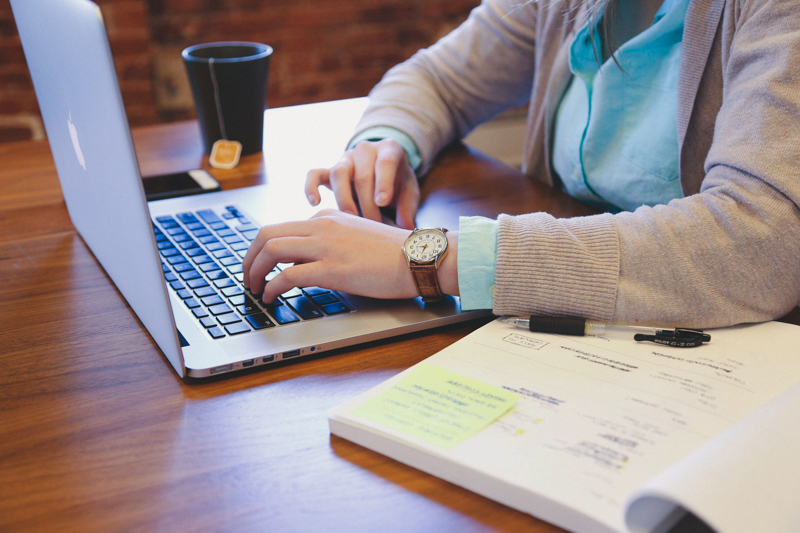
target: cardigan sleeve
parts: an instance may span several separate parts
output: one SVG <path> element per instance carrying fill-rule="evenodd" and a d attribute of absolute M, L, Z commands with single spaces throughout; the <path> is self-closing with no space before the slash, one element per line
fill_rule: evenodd
<path fill-rule="evenodd" d="M 535 18 L 539 3 L 514 0 L 485 0 L 471 14 L 467 21 L 430 48 L 422 50 L 407 61 L 389 70 L 381 81 L 370 93 L 370 103 L 356 129 L 356 134 L 375 126 L 390 126 L 408 134 L 420 150 L 422 164 L 419 174 L 424 176 L 438 152 L 447 144 L 466 135 L 480 123 L 511 107 L 524 105 L 530 95 L 534 69 Z"/>
<path fill-rule="evenodd" d="M 722 105 L 716 118 L 713 142 L 705 160 L 705 176 L 699 193 L 661 205 L 618 214 L 559 220 L 542 213 L 500 219 L 494 313 L 500 314 L 544 313 L 586 316 L 619 322 L 711 327 L 769 320 L 784 315 L 800 302 L 800 28 L 800 5 L 794 0 L 740 0 L 728 2 L 723 19 Z"/>

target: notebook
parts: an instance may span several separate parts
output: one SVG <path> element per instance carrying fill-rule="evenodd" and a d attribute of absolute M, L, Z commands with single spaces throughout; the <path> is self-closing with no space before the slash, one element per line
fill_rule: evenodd
<path fill-rule="evenodd" d="M 396 301 L 370 299 L 314 287 L 299 288 L 284 295 L 274 306 L 245 295 L 241 283 L 241 259 L 258 226 L 306 217 L 311 213 L 303 195 L 271 184 L 147 203 L 102 15 L 97 5 L 87 0 L 11 0 L 11 4 L 30 71 L 69 215 L 77 231 L 180 376 L 201 378 L 311 355 L 356 344 L 486 316 L 488 311 L 461 312 L 458 298 L 448 298 L 443 304 L 425 305 L 420 298 Z"/>

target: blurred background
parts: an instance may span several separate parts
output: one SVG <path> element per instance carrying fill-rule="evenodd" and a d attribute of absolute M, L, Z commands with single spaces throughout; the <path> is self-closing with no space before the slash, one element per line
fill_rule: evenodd
<path fill-rule="evenodd" d="M 274 48 L 270 69 L 268 104 L 269 108 L 365 96 L 388 69 L 435 42 L 461 23 L 481 0 L 95 0 L 103 12 L 131 127 L 190 119 L 194 118 L 192 98 L 180 53 L 187 46 L 209 41 L 238 40 L 264 42 Z M 0 142 L 45 138 L 45 133 L 8 0 L 0 0 Z M 506 154 L 509 138 L 516 147 L 524 131 L 524 112 L 512 112 L 472 135 L 472 143 L 513 165 L 518 165 L 519 150 Z"/>

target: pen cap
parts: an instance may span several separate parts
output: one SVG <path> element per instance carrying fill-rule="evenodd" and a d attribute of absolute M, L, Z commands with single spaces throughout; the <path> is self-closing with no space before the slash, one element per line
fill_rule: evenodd
<path fill-rule="evenodd" d="M 549 333 L 578 336 L 583 336 L 585 333 L 585 319 L 578 317 L 533 316 L 531 316 L 529 323 L 529 330 L 533 332 Z"/>

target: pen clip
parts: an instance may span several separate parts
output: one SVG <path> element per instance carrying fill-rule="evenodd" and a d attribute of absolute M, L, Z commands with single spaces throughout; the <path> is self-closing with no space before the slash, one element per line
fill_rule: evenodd
<path fill-rule="evenodd" d="M 677 328 L 673 330 L 657 330 L 655 335 L 639 334 L 634 335 L 634 340 L 639 341 L 647 341 L 674 347 L 687 348 L 696 347 L 701 345 L 705 342 L 710 342 L 711 338 L 709 334 L 705 334 L 702 330 L 689 329 L 685 328 Z"/>

